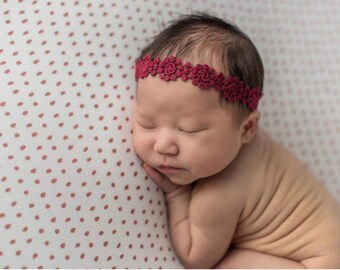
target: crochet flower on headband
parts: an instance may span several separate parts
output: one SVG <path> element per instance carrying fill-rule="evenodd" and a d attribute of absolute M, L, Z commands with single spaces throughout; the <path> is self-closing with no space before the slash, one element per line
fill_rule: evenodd
<path fill-rule="evenodd" d="M 212 88 L 222 93 L 223 98 L 229 102 L 240 102 L 248 107 L 252 111 L 256 110 L 259 100 L 264 95 L 259 89 L 259 87 L 251 87 L 247 85 L 237 77 L 233 77 L 233 76 L 225 78 L 222 73 L 217 74 L 214 69 L 205 64 L 198 64 L 194 67 L 189 61 L 182 65 L 182 61 L 174 56 L 166 57 L 161 61 L 159 57 L 152 59 L 150 55 L 146 55 L 142 58 L 137 60 L 135 74 L 136 80 L 145 78 L 149 75 L 154 76 L 158 74 L 158 77 L 166 81 L 173 81 L 180 77 L 184 81 L 190 79 L 193 85 L 197 86 L 202 89 L 208 89 Z"/>

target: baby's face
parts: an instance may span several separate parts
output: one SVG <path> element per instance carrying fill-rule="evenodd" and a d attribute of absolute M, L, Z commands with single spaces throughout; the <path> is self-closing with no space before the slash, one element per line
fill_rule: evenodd
<path fill-rule="evenodd" d="M 225 169 L 237 155 L 241 145 L 241 131 L 236 126 L 231 117 L 219 103 L 218 93 L 213 90 L 202 90 L 195 86 L 189 81 L 175 81 L 167 82 L 156 77 L 149 77 L 138 81 L 137 97 L 134 103 L 133 112 L 133 145 L 136 152 L 143 161 L 167 176 L 176 184 L 189 184 L 198 179 L 213 175 Z M 178 168 L 165 168 L 165 166 Z"/>

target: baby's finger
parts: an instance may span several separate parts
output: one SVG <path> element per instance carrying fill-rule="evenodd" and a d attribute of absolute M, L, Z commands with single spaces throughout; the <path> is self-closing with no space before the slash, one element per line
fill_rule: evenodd
<path fill-rule="evenodd" d="M 161 173 L 151 167 L 145 163 L 143 164 L 143 168 L 150 177 L 156 182 L 157 182 L 157 183 L 162 181 L 164 177 Z"/>
<path fill-rule="evenodd" d="M 178 188 L 178 185 L 177 185 L 172 182 L 165 176 L 153 168 L 144 163 L 143 166 L 144 169 L 147 173 L 165 193 L 169 193 L 172 192 Z"/>

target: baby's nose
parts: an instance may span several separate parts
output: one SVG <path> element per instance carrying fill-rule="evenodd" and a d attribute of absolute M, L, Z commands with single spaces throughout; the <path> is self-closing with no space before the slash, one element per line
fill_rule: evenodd
<path fill-rule="evenodd" d="M 159 153 L 164 154 L 174 155 L 178 154 L 179 150 L 179 149 L 174 137 L 170 134 L 165 132 L 162 132 L 158 137 L 155 142 L 154 146 L 154 150 Z"/>

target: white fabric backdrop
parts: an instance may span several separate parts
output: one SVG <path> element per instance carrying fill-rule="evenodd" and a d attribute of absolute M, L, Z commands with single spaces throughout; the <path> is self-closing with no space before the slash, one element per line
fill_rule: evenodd
<path fill-rule="evenodd" d="M 340 79 L 340 4 L 337 0 L 233 1 L 152 1 L 148 0 L 124 1 L 11 1 L 5 0 L 0 3 L 0 245 L 0 267 L 23 268 L 116 268 L 173 268 L 182 267 L 173 252 L 167 227 L 166 212 L 162 193 L 143 172 L 131 146 L 130 129 L 131 102 L 135 93 L 133 60 L 149 38 L 156 34 L 169 19 L 176 18 L 179 13 L 189 13 L 193 10 L 207 11 L 235 22 L 253 39 L 263 58 L 266 72 L 265 95 L 260 106 L 262 113 L 261 126 L 300 158 L 340 201 Z"/>

